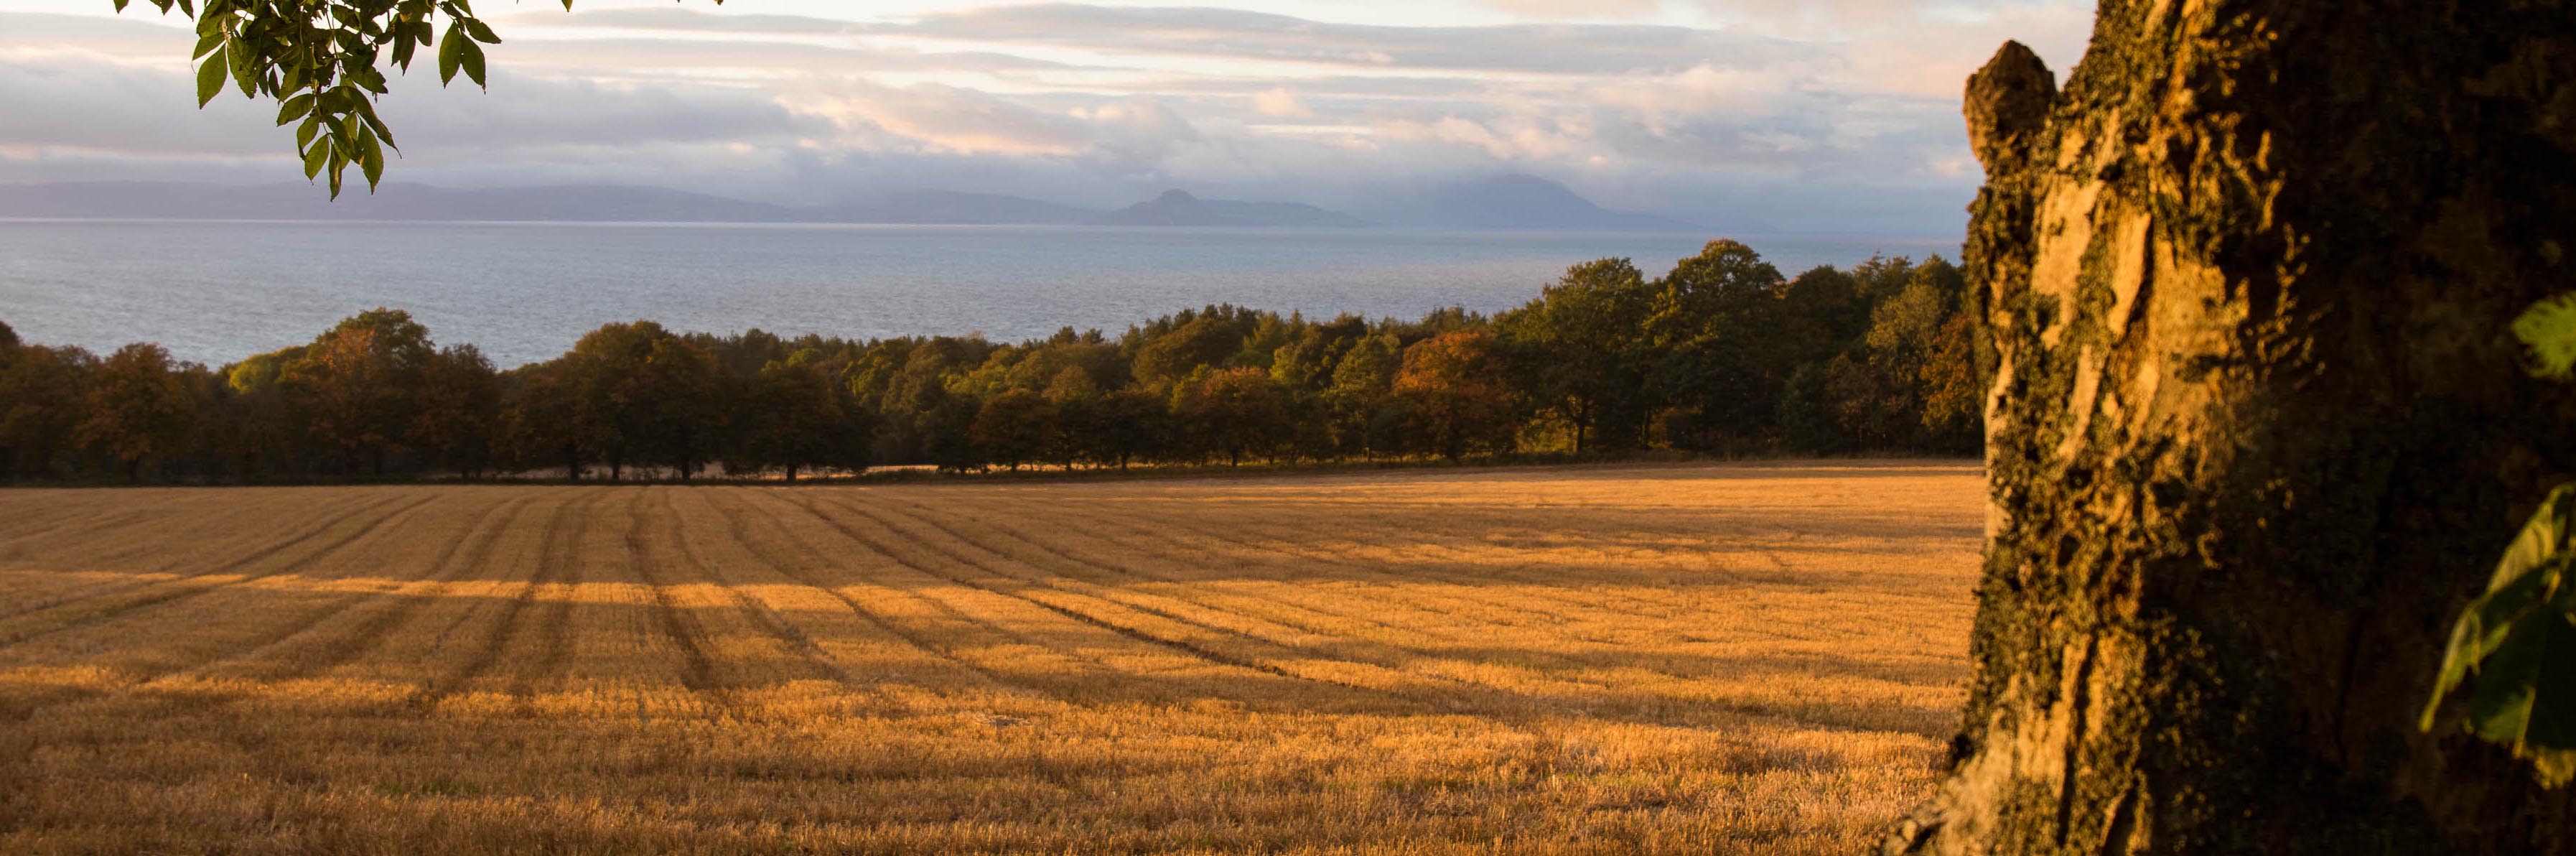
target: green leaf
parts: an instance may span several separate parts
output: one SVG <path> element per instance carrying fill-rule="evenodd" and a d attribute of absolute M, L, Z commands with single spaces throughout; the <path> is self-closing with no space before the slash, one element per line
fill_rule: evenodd
<path fill-rule="evenodd" d="M 439 73 L 442 85 L 451 83 L 461 65 L 462 51 L 468 40 L 461 37 L 459 29 L 451 27 L 441 40 L 438 49 Z"/>
<path fill-rule="evenodd" d="M 468 18 L 461 22 L 471 37 L 477 41 L 488 44 L 498 44 L 502 41 L 490 28 L 478 19 Z"/>
<path fill-rule="evenodd" d="M 359 162 L 371 193 L 380 182 L 384 167 L 384 156 L 377 137 L 372 133 L 364 133 L 359 138 L 360 157 Z"/>
<path fill-rule="evenodd" d="M 227 61 L 222 51 L 208 57 L 199 67 L 197 77 L 197 90 L 198 104 L 201 109 L 222 91 L 227 75 Z"/>
<path fill-rule="evenodd" d="M 2533 372 L 2541 377 L 2564 380 L 2576 377 L 2576 293 L 2567 293 L 2548 298 L 2530 307 L 2512 323 L 2511 330 L 2530 350 L 2534 361 Z"/>
<path fill-rule="evenodd" d="M 227 49 L 226 54 L 229 58 L 228 68 L 232 77 L 246 98 L 256 97 L 255 74 L 256 70 L 253 58 L 253 51 L 241 45 L 233 45 Z"/>
<path fill-rule="evenodd" d="M 312 111 L 315 99 L 313 93 L 307 92 L 290 98 L 282 103 L 276 122 L 281 127 L 304 117 Z"/>
<path fill-rule="evenodd" d="M 223 46 L 225 40 L 223 34 L 219 32 L 202 35 L 192 54 L 192 58 L 202 58 Z"/>
<path fill-rule="evenodd" d="M 481 45 L 468 41 L 463 44 L 460 52 L 463 69 L 469 78 L 479 87 L 488 88 L 485 76 L 485 58 Z"/>
<path fill-rule="evenodd" d="M 399 151 L 399 147 L 388 127 L 376 115 L 371 105 L 362 100 L 353 112 L 363 120 L 369 129 L 381 141 L 384 146 L 393 148 Z"/>
<path fill-rule="evenodd" d="M 2487 591 L 2470 603 L 2457 620 L 2432 695 L 2419 720 L 2428 732 L 2439 723 L 2444 703 L 2467 683 L 2466 729 L 2533 762 L 2543 782 L 2554 787 L 2576 777 L 2576 546 L 2569 542 L 2576 529 L 2576 483 L 2555 488 L 2512 541 L 2491 577 Z"/>
<path fill-rule="evenodd" d="M 317 177 L 326 162 L 330 147 L 327 143 L 307 147 L 303 157 L 303 167 L 308 180 Z"/>

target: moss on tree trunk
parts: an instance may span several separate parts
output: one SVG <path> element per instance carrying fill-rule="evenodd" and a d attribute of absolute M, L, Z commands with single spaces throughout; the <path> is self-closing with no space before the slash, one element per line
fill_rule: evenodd
<path fill-rule="evenodd" d="M 2481 588 L 2497 554 L 2549 485 L 2576 471 L 2569 392 L 2526 379 L 2506 323 L 2531 302 L 2576 282 L 2576 4 L 2168 0 L 2104 3 L 2090 51 L 2061 92 L 2031 52 L 2010 44 L 1969 84 L 1967 116 L 1989 182 L 1974 207 L 1967 255 L 2002 361 L 1987 411 L 1992 535 L 1973 650 L 1977 676 L 1941 793 L 1890 837 L 1891 853 L 2576 853 L 2570 792 L 2540 788 L 2524 765 L 2448 726 L 2426 735 L 2415 728 L 2454 612 Z"/>

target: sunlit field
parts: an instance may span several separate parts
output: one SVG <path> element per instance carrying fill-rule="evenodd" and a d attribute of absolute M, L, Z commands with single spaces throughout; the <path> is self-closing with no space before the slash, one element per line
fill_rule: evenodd
<path fill-rule="evenodd" d="M 1851 853 L 1925 796 L 1963 696 L 1983 481 L 1966 463 L 1898 462 L 1423 471 L 1327 476 L 808 487 L 468 486 L 0 491 L 0 852 L 457 853 Z"/>

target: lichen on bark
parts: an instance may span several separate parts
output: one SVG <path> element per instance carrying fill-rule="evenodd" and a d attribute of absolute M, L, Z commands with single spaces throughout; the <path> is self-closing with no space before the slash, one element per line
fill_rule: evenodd
<path fill-rule="evenodd" d="M 2524 305 L 2575 283 L 2576 186 L 2576 6 L 2536 0 L 2463 5 L 2381 2 L 2110 2 L 2103 4 L 2088 54 L 2062 89 L 2031 51 L 2010 43 L 1969 83 L 1965 113 L 1988 182 L 1973 205 L 1967 260 L 2001 360 L 1987 411 L 1991 538 L 1972 653 L 1977 668 L 1946 784 L 1888 838 L 1891 853 L 2576 853 L 2570 793 L 2541 787 L 2507 755 L 2448 729 L 2416 730 L 2451 614 L 2478 591 L 2495 554 L 2533 503 L 2576 468 L 2562 433 L 2576 413 L 2569 394 L 2526 379 L 2506 325 Z"/>

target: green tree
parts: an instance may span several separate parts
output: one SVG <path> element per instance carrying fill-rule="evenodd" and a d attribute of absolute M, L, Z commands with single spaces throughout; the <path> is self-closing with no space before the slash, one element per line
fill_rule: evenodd
<path fill-rule="evenodd" d="M 722 368 L 707 350 L 677 336 L 655 339 L 628 394 L 628 404 L 646 415 L 633 429 L 641 459 L 671 469 L 680 479 L 688 479 L 722 453 L 729 397 Z"/>
<path fill-rule="evenodd" d="M 1781 358 L 1791 365 L 1818 363 L 1846 350 L 1863 335 L 1869 324 L 1871 307 L 1861 291 L 1861 283 L 1855 276 L 1828 265 L 1811 269 L 1790 280 L 1782 289 L 1773 340 L 1779 345 Z"/>
<path fill-rule="evenodd" d="M 117 463 L 130 481 L 140 481 L 146 465 L 181 451 L 191 436 L 198 403 L 174 367 L 168 351 L 155 344 L 139 343 L 124 346 L 104 360 L 92 371 L 80 406 L 83 417 L 75 432 L 84 447 Z"/>
<path fill-rule="evenodd" d="M 1203 366 L 1176 387 L 1171 412 L 1198 450 L 1224 456 L 1230 466 L 1238 466 L 1245 456 L 1267 452 L 1282 436 L 1284 410 L 1278 393 L 1265 370 L 1247 366 L 1216 370 Z"/>
<path fill-rule="evenodd" d="M 985 460 L 1015 470 L 1024 464 L 1041 459 L 1057 446 L 1058 412 L 1056 405 L 1039 393 L 1024 388 L 1005 391 L 984 401 L 969 429 L 969 435 Z"/>
<path fill-rule="evenodd" d="M 1710 241 L 1699 255 L 1682 260 L 1659 284 L 1653 308 L 1644 325 L 1645 339 L 1654 356 L 1653 385 L 1662 392 L 1666 403 L 1679 408 L 1669 440 L 1685 448 L 1706 449 L 1761 440 L 1773 431 L 1783 386 L 1794 367 L 1780 338 L 1779 297 L 1786 283 L 1777 270 L 1746 245 L 1732 240 Z"/>
<path fill-rule="evenodd" d="M 839 458 L 843 440 L 835 435 L 848 424 L 828 376 L 821 371 L 817 352 L 803 349 L 784 361 L 774 361 L 761 369 L 742 415 L 746 423 L 737 452 L 728 463 L 728 469 L 740 473 L 780 470 L 787 481 L 794 481 L 800 472 L 826 467 Z"/>
<path fill-rule="evenodd" d="M 1093 407 L 1096 428 L 1087 437 L 1086 447 L 1095 460 L 1115 463 L 1123 471 L 1135 460 L 1157 456 L 1168 447 L 1173 430 L 1171 414 L 1165 398 L 1142 389 L 1128 388 L 1104 394 Z"/>
<path fill-rule="evenodd" d="M 1243 350 L 1243 335 L 1236 325 L 1211 313 L 1191 321 L 1168 333 L 1150 338 L 1138 350 L 1134 359 L 1134 373 L 1139 380 L 1158 387 L 1165 387 L 1189 377 L 1194 370 L 1204 367 L 1222 367 Z"/>
<path fill-rule="evenodd" d="M 1655 292 L 1627 259 L 1611 258 L 1575 265 L 1531 303 L 1505 314 L 1496 324 L 1511 345 L 1518 371 L 1542 408 L 1559 414 L 1574 427 L 1576 452 L 1600 446 L 1623 449 L 1639 444 L 1652 399 L 1647 370 L 1649 358 L 1641 332 L 1655 308 Z"/>
<path fill-rule="evenodd" d="M 1994 360 L 1989 337 L 1973 313 L 1963 311 L 1953 314 L 1934 335 L 1918 374 L 1922 398 L 1922 423 L 1929 447 L 1940 451 L 1971 453 L 1981 448 L 1984 398 L 1992 384 Z"/>
<path fill-rule="evenodd" d="M 1391 335 L 1361 337 L 1346 351 L 1334 368 L 1331 382 L 1321 396 L 1337 452 L 1371 457 L 1400 449 L 1401 444 L 1394 432 L 1383 430 L 1388 423 L 1381 418 L 1392 401 L 1394 379 L 1401 366 L 1401 349 Z"/>
<path fill-rule="evenodd" d="M 1093 453 L 1100 444 L 1096 437 L 1110 429 L 1104 420 L 1103 404 L 1104 394 L 1093 380 L 1090 371 L 1078 366 L 1066 366 L 1045 389 L 1044 399 L 1056 409 L 1056 428 L 1050 437 L 1047 457 L 1070 472 L 1079 460 L 1087 458 L 1097 461 L 1107 460 Z"/>

